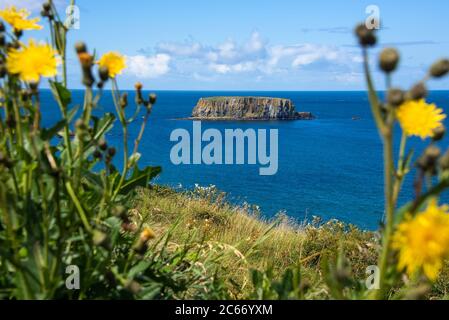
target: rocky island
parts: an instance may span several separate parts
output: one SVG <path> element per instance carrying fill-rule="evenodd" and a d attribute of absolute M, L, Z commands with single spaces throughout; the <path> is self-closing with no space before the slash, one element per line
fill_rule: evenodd
<path fill-rule="evenodd" d="M 310 120 L 315 117 L 309 112 L 297 112 L 294 105 L 290 99 L 263 97 L 211 97 L 209 98 L 201 98 L 193 110 L 192 115 L 189 119 L 198 120 Z"/>

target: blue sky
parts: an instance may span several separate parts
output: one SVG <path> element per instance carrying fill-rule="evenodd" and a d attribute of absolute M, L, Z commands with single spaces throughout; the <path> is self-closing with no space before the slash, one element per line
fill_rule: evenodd
<path fill-rule="evenodd" d="M 381 47 L 396 46 L 400 49 L 402 58 L 400 71 L 394 76 L 394 85 L 406 88 L 423 77 L 429 65 L 439 57 L 449 56 L 449 20 L 447 16 L 449 5 L 448 0 L 416 1 L 385 1 L 381 0 L 359 1 L 352 0 L 338 1 L 315 0 L 311 1 L 285 0 L 230 0 L 222 1 L 190 0 L 129 0 L 125 1 L 91 0 L 80 0 L 76 2 L 80 9 L 80 29 L 71 32 L 71 45 L 77 41 L 83 40 L 100 54 L 110 50 L 120 51 L 128 57 L 128 70 L 120 79 L 121 88 L 130 88 L 138 80 L 144 82 L 146 87 L 158 90 L 365 90 L 360 61 L 360 52 L 352 32 L 354 25 L 367 17 L 365 10 L 368 5 L 378 5 L 383 28 L 379 35 L 380 45 L 371 52 L 375 70 L 375 59 Z M 69 60 L 69 74 L 72 87 L 79 87 L 79 68 L 73 53 Z M 0 6 L 13 3 L 30 8 L 35 14 L 39 12 L 39 0 L 0 0 Z M 449 80 L 432 81 L 432 89 L 449 89 Z M 46 39 L 46 35 L 42 32 L 33 32 L 30 36 Z M 62 11 L 69 1 L 55 0 Z M 382 84 L 381 73 L 375 75 Z"/>

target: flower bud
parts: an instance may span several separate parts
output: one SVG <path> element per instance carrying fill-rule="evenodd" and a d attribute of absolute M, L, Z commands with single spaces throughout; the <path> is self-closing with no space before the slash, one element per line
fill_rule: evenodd
<path fill-rule="evenodd" d="M 106 151 L 108 146 L 106 141 L 103 139 L 101 139 L 98 144 L 99 148 L 103 151 Z"/>
<path fill-rule="evenodd" d="M 379 61 L 379 65 L 380 69 L 387 73 L 390 73 L 396 69 L 399 62 L 400 58 L 399 54 L 397 50 L 393 48 L 386 48 L 381 52 Z"/>
<path fill-rule="evenodd" d="M 107 67 L 103 66 L 99 68 L 99 76 L 101 80 L 101 81 L 106 82 L 109 78 L 109 71 Z"/>
<path fill-rule="evenodd" d="M 444 138 L 446 131 L 444 125 L 442 125 L 433 130 L 433 135 L 432 140 L 436 142 L 442 140 Z"/>
<path fill-rule="evenodd" d="M 157 99 L 157 98 L 156 94 L 152 93 L 151 95 L 150 93 L 149 100 L 150 104 L 153 105 L 156 103 Z"/>
<path fill-rule="evenodd" d="M 94 158 L 99 159 L 101 160 L 103 155 L 102 154 L 99 150 L 95 150 L 93 154 Z"/>
<path fill-rule="evenodd" d="M 88 87 L 92 87 L 92 86 L 95 82 L 95 80 L 92 74 L 93 58 L 91 55 L 86 52 L 80 52 L 79 54 L 78 52 L 78 57 L 81 64 L 83 75 L 83 84 Z"/>
<path fill-rule="evenodd" d="M 432 65 L 430 69 L 430 75 L 435 78 L 439 78 L 444 76 L 449 73 L 449 59 L 441 59 Z"/>
<path fill-rule="evenodd" d="M 43 10 L 48 12 L 51 11 L 51 4 L 49 2 L 45 2 L 42 7 L 43 7 Z"/>
<path fill-rule="evenodd" d="M 143 104 L 144 100 L 142 95 L 142 91 L 143 85 L 139 82 L 135 84 L 136 94 L 136 103 L 139 105 Z"/>
<path fill-rule="evenodd" d="M 93 244 L 97 246 L 108 247 L 108 235 L 103 232 L 98 230 L 94 230 L 93 235 Z"/>
<path fill-rule="evenodd" d="M 139 82 L 135 84 L 135 88 L 137 91 L 141 91 L 143 88 L 143 87 L 142 83 Z"/>
<path fill-rule="evenodd" d="M 125 91 L 125 93 L 123 93 L 120 99 L 120 104 L 121 108 L 125 109 L 128 105 L 128 95 Z"/>
<path fill-rule="evenodd" d="M 426 87 L 424 83 L 422 82 L 420 82 L 415 85 L 412 88 L 407 94 L 407 98 L 411 100 L 419 100 L 423 99 L 427 96 L 428 92 Z"/>
<path fill-rule="evenodd" d="M 116 149 L 113 147 L 112 147 L 108 149 L 108 154 L 110 157 L 114 157 L 116 153 Z"/>
<path fill-rule="evenodd" d="M 365 24 L 364 23 L 359 25 L 355 28 L 355 33 L 358 38 L 359 42 L 360 45 L 364 47 L 373 46 L 376 44 L 377 40 L 373 30 L 367 28 Z"/>
<path fill-rule="evenodd" d="M 417 165 L 422 171 L 427 172 L 431 174 L 435 174 L 436 172 L 436 166 L 437 162 L 441 155 L 441 152 L 439 148 L 435 146 L 432 145 L 427 148 L 422 156 L 418 159 L 417 164 Z"/>
<path fill-rule="evenodd" d="M 23 31 L 19 29 L 14 29 L 13 31 L 14 35 L 18 38 L 21 38 L 23 34 Z"/>
<path fill-rule="evenodd" d="M 133 249 L 137 254 L 144 255 L 148 249 L 148 245 L 147 243 L 142 241 L 140 239 L 134 244 Z"/>
<path fill-rule="evenodd" d="M 77 43 L 76 43 L 75 47 L 77 54 L 86 53 L 87 53 L 87 47 L 85 43 L 83 42 L 79 42 Z"/>
<path fill-rule="evenodd" d="M 140 284 L 134 280 L 130 280 L 132 281 L 128 281 L 125 286 L 126 290 L 127 290 L 131 293 L 136 295 L 137 294 L 142 290 L 142 288 Z"/>
<path fill-rule="evenodd" d="M 1 21 L 0 22 L 0 32 L 5 32 L 6 30 L 4 23 Z"/>
<path fill-rule="evenodd" d="M 405 98 L 405 94 L 403 91 L 403 90 L 397 88 L 393 88 L 389 90 L 387 96 L 387 102 L 391 105 L 395 107 L 399 106 L 404 102 Z"/>
<path fill-rule="evenodd" d="M 0 33 L 0 47 L 4 47 L 6 43 L 5 35 L 2 33 Z"/>

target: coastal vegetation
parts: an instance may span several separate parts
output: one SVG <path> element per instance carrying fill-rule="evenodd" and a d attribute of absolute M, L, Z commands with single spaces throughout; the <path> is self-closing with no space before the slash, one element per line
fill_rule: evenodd
<path fill-rule="evenodd" d="M 336 221 L 319 221 L 297 222 L 282 214 L 271 220 L 264 219 L 258 207 L 247 204 L 236 206 L 229 203 L 225 195 L 212 187 L 198 187 L 192 191 L 176 191 L 150 183 L 161 171 L 160 167 L 139 167 L 140 144 L 157 99 L 154 94 L 146 95 L 140 82 L 135 85 L 136 99 L 133 105 L 119 88 L 119 78 L 126 66 L 126 58 L 116 51 L 98 55 L 84 43 L 76 43 L 75 50 L 82 73 L 85 97 L 83 106 L 73 106 L 67 71 L 67 38 L 69 29 L 60 18 L 53 1 L 46 1 L 41 9 L 44 22 L 13 6 L 0 9 L 0 204 L 0 298 L 5 299 L 427 299 L 447 298 L 449 286 L 449 206 L 440 202 L 439 195 L 449 187 L 449 153 L 443 154 L 436 144 L 445 134 L 443 110 L 426 101 L 428 79 L 445 77 L 449 72 L 449 62 L 446 58 L 433 64 L 425 77 L 409 90 L 391 87 L 391 78 L 399 63 L 399 52 L 394 49 L 383 49 L 377 64 L 385 74 L 388 90 L 385 101 L 381 101 L 372 81 L 368 50 L 377 43 L 376 31 L 361 25 L 355 29 L 361 47 L 371 108 L 384 146 L 385 180 L 385 222 L 377 232 L 370 232 Z M 41 120 L 45 107 L 40 98 L 42 81 L 48 81 L 54 98 L 60 109 L 60 121 L 44 127 Z M 398 197 L 407 174 L 416 174 L 416 197 L 402 207 L 398 207 Z M 116 114 L 93 115 L 93 110 L 101 105 L 106 85 L 110 85 Z M 51 42 L 23 41 L 26 30 L 42 30 L 42 23 L 48 23 Z M 419 136 L 428 147 L 416 160 L 406 143 L 409 136 Z M 123 139 L 122 146 L 110 145 L 107 134 L 115 124 L 121 127 Z M 399 124 L 402 135 L 400 148 L 396 158 L 393 146 L 394 124 Z M 136 140 L 130 141 L 128 131 L 138 117 L 143 117 Z M 122 150 L 123 166 L 115 167 L 116 150 Z"/>

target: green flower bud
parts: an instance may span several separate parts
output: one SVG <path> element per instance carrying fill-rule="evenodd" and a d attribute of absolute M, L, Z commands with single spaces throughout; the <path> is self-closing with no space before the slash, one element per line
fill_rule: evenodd
<path fill-rule="evenodd" d="M 432 65 L 430 69 L 430 75 L 435 78 L 439 78 L 444 76 L 449 73 L 449 59 L 441 59 Z"/>
<path fill-rule="evenodd" d="M 423 99 L 427 96 L 428 92 L 426 86 L 423 82 L 420 82 L 415 85 L 412 88 L 407 94 L 407 98 L 411 100 L 419 100 Z"/>
<path fill-rule="evenodd" d="M 364 23 L 359 25 L 355 28 L 355 33 L 358 38 L 359 42 L 359 44 L 363 47 L 373 46 L 376 44 L 377 40 L 374 31 L 367 28 L 365 24 Z"/>
<path fill-rule="evenodd" d="M 141 285 L 137 282 L 134 280 L 130 280 L 132 281 L 128 281 L 125 286 L 126 290 L 133 294 L 138 294 L 142 289 Z"/>
<path fill-rule="evenodd" d="M 93 235 L 93 241 L 94 245 L 99 246 L 106 246 L 108 241 L 108 235 L 103 232 L 98 230 L 94 230 Z"/>
<path fill-rule="evenodd" d="M 405 94 L 403 90 L 397 88 L 393 88 L 389 90 L 387 96 L 387 102 L 391 105 L 395 107 L 399 106 L 404 102 L 405 98 Z"/>
<path fill-rule="evenodd" d="M 443 125 L 433 130 L 433 135 L 432 140 L 436 142 L 442 140 L 444 138 L 446 131 L 445 127 Z"/>
<path fill-rule="evenodd" d="M 109 71 L 107 67 L 104 66 L 99 68 L 99 76 L 101 80 L 101 81 L 106 82 L 109 78 Z"/>
<path fill-rule="evenodd" d="M 391 73 L 392 72 L 396 69 L 399 62 L 400 58 L 399 54 L 397 50 L 393 48 L 386 48 L 381 52 L 379 61 L 379 65 L 380 69 L 387 73 Z"/>
<path fill-rule="evenodd" d="M 49 12 L 47 11 L 51 11 L 51 4 L 49 2 L 45 2 L 43 5 L 43 10 Z"/>
<path fill-rule="evenodd" d="M 436 172 L 436 165 L 441 155 L 441 151 L 438 147 L 431 145 L 425 151 L 423 155 L 419 158 L 417 162 L 417 166 L 423 171 L 431 174 L 435 174 Z"/>
<path fill-rule="evenodd" d="M 120 104 L 121 108 L 125 109 L 128 105 L 128 95 L 125 91 L 125 93 L 123 93 L 120 99 Z"/>

